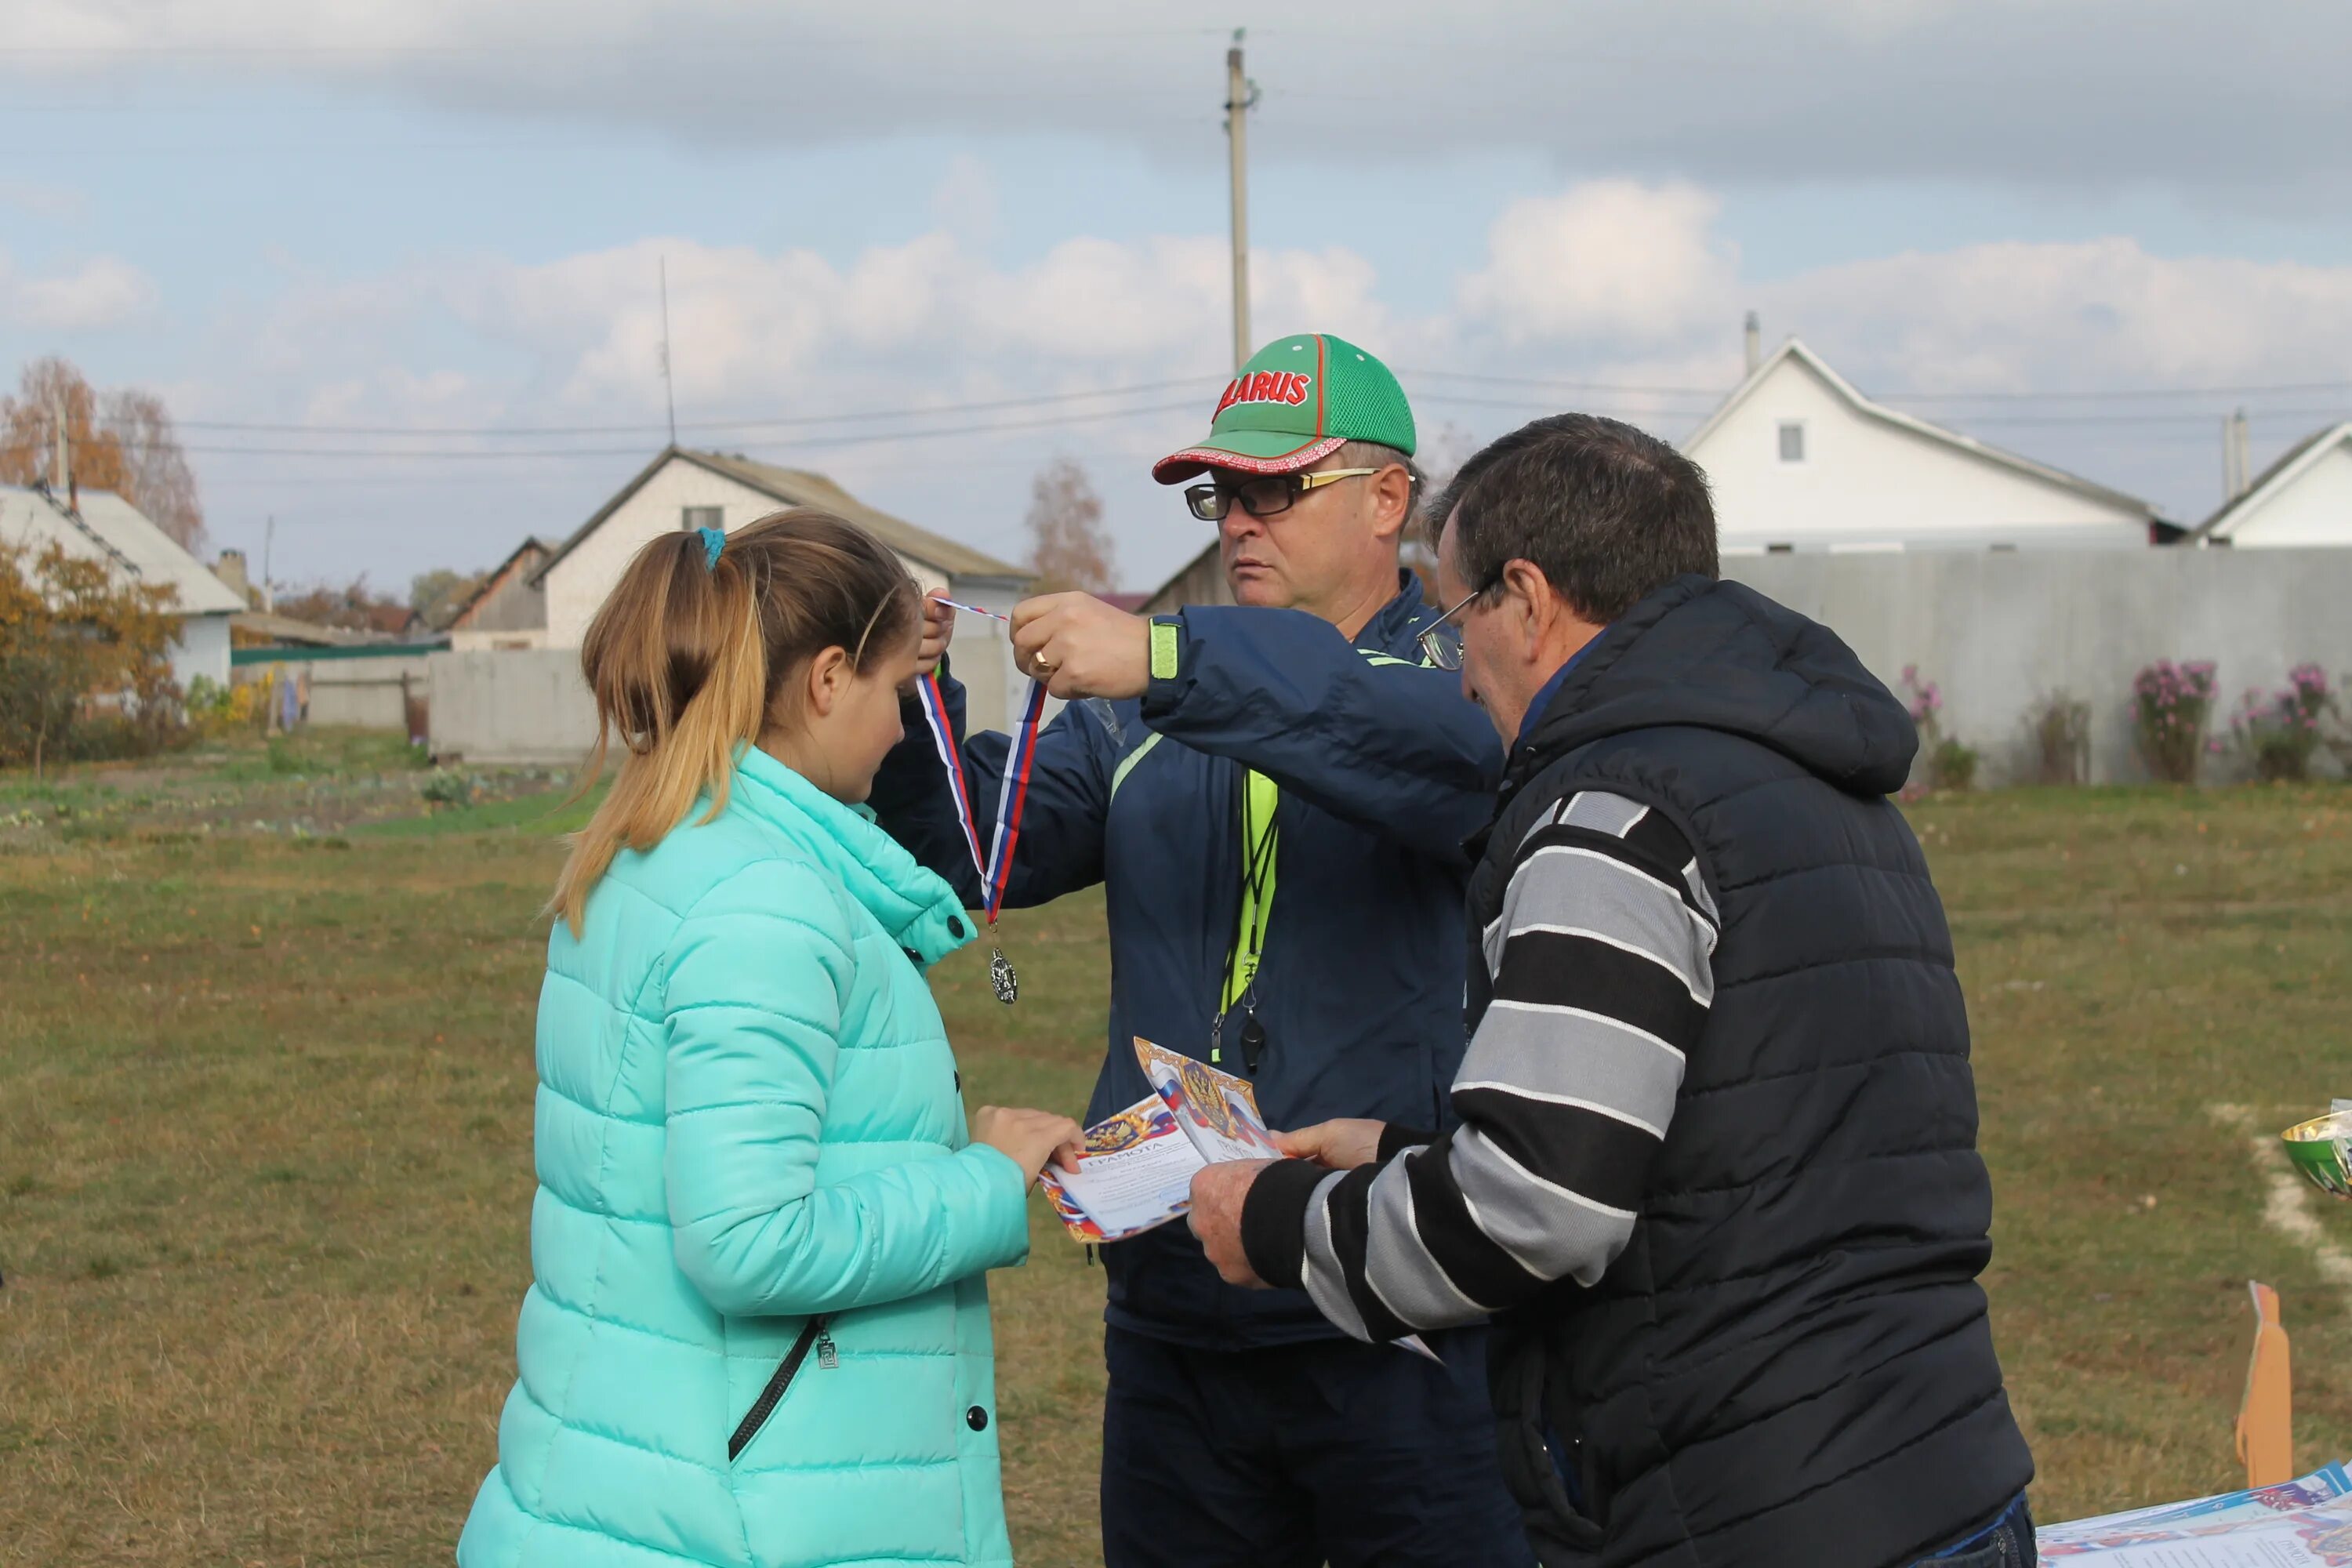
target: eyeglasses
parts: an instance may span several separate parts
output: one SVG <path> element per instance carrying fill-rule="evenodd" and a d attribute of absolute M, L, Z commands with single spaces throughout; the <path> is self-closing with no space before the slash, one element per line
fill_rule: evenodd
<path fill-rule="evenodd" d="M 1288 510 L 1304 492 L 1347 479 L 1380 473 L 1377 468 L 1349 468 L 1304 473 L 1256 476 L 1229 487 L 1215 483 L 1190 486 L 1183 493 L 1192 513 L 1201 521 L 1219 521 L 1227 516 L 1235 501 L 1250 515 L 1262 520 Z"/>
<path fill-rule="evenodd" d="M 1467 594 L 1419 635 L 1417 641 L 1426 662 L 1439 669 L 1459 671 L 1463 659 L 1462 631 L 1456 620 L 1463 611 L 1502 583 L 1502 576 L 1498 574 L 1485 585 Z"/>

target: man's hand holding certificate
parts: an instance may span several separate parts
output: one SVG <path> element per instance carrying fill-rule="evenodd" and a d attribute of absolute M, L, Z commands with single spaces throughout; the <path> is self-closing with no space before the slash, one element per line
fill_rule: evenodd
<path fill-rule="evenodd" d="M 1213 1163 L 1279 1159 L 1284 1152 L 1265 1126 L 1249 1081 L 1138 1038 L 1134 1047 L 1154 1094 L 1085 1131 L 1085 1152 L 1071 1171 L 1049 1166 L 1040 1180 L 1071 1235 L 1089 1243 L 1125 1239 L 1184 1215 L 1190 1208 L 1192 1176 Z"/>

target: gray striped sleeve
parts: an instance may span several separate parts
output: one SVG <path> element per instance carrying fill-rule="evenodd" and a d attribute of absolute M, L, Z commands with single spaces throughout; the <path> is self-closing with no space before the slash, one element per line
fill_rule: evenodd
<path fill-rule="evenodd" d="M 1328 1318 L 1349 1333 L 1372 1339 L 1466 1322 L 1518 1303 L 1556 1279 L 1597 1282 L 1629 1241 L 1645 1195 L 1651 1160 L 1669 1130 L 1686 1061 L 1713 1006 L 1716 912 L 1702 870 L 1684 832 L 1639 801 L 1587 791 L 1566 798 L 1522 839 L 1498 917 L 1484 934 L 1492 993 L 1452 1090 L 1460 1129 L 1377 1166 L 1327 1178 L 1315 1188 L 1306 1219 L 1304 1283 Z"/>

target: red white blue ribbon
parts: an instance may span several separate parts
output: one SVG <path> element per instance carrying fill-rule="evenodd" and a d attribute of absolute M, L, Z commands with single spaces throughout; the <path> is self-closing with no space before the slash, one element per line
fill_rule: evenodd
<path fill-rule="evenodd" d="M 1023 713 L 1015 726 L 1005 762 L 995 819 L 985 851 L 982 847 L 965 769 L 948 719 L 944 700 L 935 674 L 925 674 L 917 683 L 919 703 L 949 780 L 954 807 L 982 885 L 985 919 L 993 928 L 1008 888 L 1036 749 L 1046 691 L 1044 684 L 1031 680 Z"/>

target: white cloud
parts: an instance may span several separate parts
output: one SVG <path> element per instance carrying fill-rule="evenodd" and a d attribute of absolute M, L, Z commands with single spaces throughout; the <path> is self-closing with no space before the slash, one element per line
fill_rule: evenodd
<path fill-rule="evenodd" d="M 68 271 L 46 276 L 28 276 L 14 269 L 5 253 L 0 253 L 0 317 L 11 326 L 37 332 L 72 333 L 103 331 L 123 326 L 154 308 L 159 297 L 155 284 L 143 271 L 110 255 L 92 258 Z"/>
<path fill-rule="evenodd" d="M 993 170 L 985 161 L 969 153 L 960 152 L 951 155 L 931 195 L 930 210 L 937 227 L 968 244 L 985 246 L 994 239 L 998 228 L 999 208 L 998 184 Z"/>
<path fill-rule="evenodd" d="M 1509 206 L 1488 231 L 1486 265 L 1465 279 L 1459 292 L 1461 313 L 1514 344 L 1546 339 L 1602 339 L 1632 343 L 1672 342 L 1719 313 L 1736 281 L 1737 252 L 1712 231 L 1720 203 L 1709 194 L 1684 183 L 1654 187 L 1628 180 L 1605 180 L 1576 185 L 1556 195 L 1521 199 Z"/>
<path fill-rule="evenodd" d="M 709 247 L 687 239 L 653 239 L 533 266 L 495 262 L 417 276 L 410 284 L 416 301 L 438 300 L 476 332 L 533 355 L 568 405 L 631 403 L 656 384 L 661 322 L 656 269 L 667 262 L 674 365 L 681 403 L 707 406 L 778 398 L 823 404 L 860 381 L 914 404 L 954 401 L 973 385 L 1030 383 L 1040 366 L 1054 383 L 1080 385 L 1133 370 L 1213 377 L 1228 361 L 1228 252 L 1223 241 L 1205 237 L 1065 240 L 1024 267 L 999 268 L 951 234 L 936 232 L 897 246 L 873 247 L 839 267 L 811 250 Z M 1254 258 L 1254 313 L 1265 336 L 1313 323 L 1374 339 L 1388 320 L 1370 265 L 1352 251 L 1263 251 Z M 341 308 L 359 309 L 373 290 L 346 291 Z"/>
<path fill-rule="evenodd" d="M 2341 92 L 2339 62 L 2352 52 L 2352 9 L 2328 0 L 2270 0 L 2258 16 L 2194 0 L 1705 0 L 1613 8 L 1460 0 L 1437 19 L 1414 0 L 1277 0 L 1255 6 L 1249 63 L 1268 91 L 1257 118 L 1269 151 L 1361 163 L 1499 146 L 1540 149 L 1575 168 L 1684 174 L 1714 185 L 1843 177 L 1990 179 L 2040 188 L 2147 181 L 2222 203 L 2285 203 L 2346 186 L 2339 149 L 2352 135 L 2352 95 Z M 1014 136 L 1036 132 L 1115 140 L 1171 156 L 1212 158 L 1226 20 L 1183 0 L 1134 0 L 1115 8 L 1070 0 L 861 0 L 860 5 L 745 6 L 733 0 L 543 0 L 491 5 L 441 0 L 17 0 L 9 36 L 44 77 L 173 68 L 212 78 L 367 84 L 399 97 L 489 115 L 642 126 L 691 142 L 800 146 L 929 131 Z"/>
<path fill-rule="evenodd" d="M 661 426 L 657 265 L 667 257 L 682 436 L 825 469 L 870 500 L 1002 553 L 1016 553 L 1027 471 L 1058 450 L 1090 464 L 1141 587 L 1197 547 L 1198 537 L 1144 476 L 1150 458 L 1197 434 L 1230 361 L 1226 246 L 1221 234 L 1070 238 L 1016 266 L 946 228 L 835 261 L 806 249 L 719 247 L 657 237 L 530 265 L 495 257 L 440 259 L 369 277 L 327 279 L 285 269 L 283 293 L 267 318 L 224 334 L 242 350 L 177 406 L 183 416 L 445 427 L 637 424 L 649 452 Z M 2352 269 L 2155 255 L 2132 241 L 1986 245 L 1879 256 L 1766 282 L 1744 280 L 1712 195 L 1697 185 L 1603 181 L 1513 204 L 1497 217 L 1438 312 L 1397 310 L 1369 260 L 1348 248 L 1260 250 L 1252 266 L 1258 337 L 1318 327 L 1352 337 L 1403 369 L 1425 433 L 1456 425 L 1483 438 L 1562 405 L 1624 414 L 1673 438 L 1688 433 L 1712 399 L 1453 382 L 1415 369 L 1722 390 L 1738 379 L 1740 311 L 1760 309 L 1769 340 L 1797 333 L 1870 394 L 2341 381 L 2352 354 Z M 497 559 L 521 531 L 566 532 L 638 461 L 637 436 L 586 437 L 595 462 L 455 464 L 440 480 L 415 467 L 199 460 L 205 473 L 250 476 L 249 496 L 278 474 L 328 489 L 347 471 L 351 516 L 364 519 L 396 477 L 403 512 L 360 536 L 412 552 L 383 568 Z M 2041 423 L 1976 422 L 2002 405 L 1928 405 L 1922 412 L 2196 517 L 2210 504 L 2218 401 L 2038 405 Z M 1129 386 L 1173 377 L 1201 389 L 1123 399 L 1132 416 L 1098 420 L 1107 405 L 954 416 L 1000 432 L 866 443 L 876 427 L 729 425 Z M 2320 422 L 2317 395 L 2256 405 L 2258 448 Z M 2084 427 L 2072 416 L 2154 408 L 2181 422 Z M 418 515 L 476 520 L 461 548 L 410 525 Z M 538 474 L 541 489 L 488 489 L 520 472 Z M 10 310 L 24 290 L 0 280 Z"/>
<path fill-rule="evenodd" d="M 1004 267 L 945 229 L 837 263 L 805 247 L 767 250 L 657 237 L 530 265 L 492 258 L 450 259 L 368 278 L 324 280 L 298 276 L 249 341 L 269 379 L 365 390 L 391 408 L 475 397 L 542 401 L 541 412 L 657 407 L 660 313 L 656 268 L 666 260 L 680 408 L 820 412 L 846 405 L 910 406 L 1192 375 L 1213 382 L 1229 363 L 1228 256 L 1222 237 L 1071 237 L 1023 265 Z M 1348 248 L 1259 250 L 1253 258 L 1254 320 L 1259 340 L 1315 326 L 1357 339 L 1399 363 L 1676 385 L 1727 384 L 1736 376 L 1739 312 L 1759 307 L 1769 339 L 1799 333 L 1871 390 L 2021 390 L 2329 379 L 2352 354 L 2352 268 L 2154 255 L 2129 239 L 1983 245 L 1866 258 L 1768 282 L 1744 281 L 1713 195 L 1694 185 L 1606 180 L 1513 203 L 1498 216 L 1444 312 L 1414 316 L 1389 306 L 1371 263 Z M 152 300 L 152 285 L 121 263 L 100 259 L 65 278 L 0 281 L 11 310 L 56 321 L 115 321 Z M 414 363 L 430 325 L 453 327 L 479 345 L 489 365 Z"/>
<path fill-rule="evenodd" d="M 2126 237 L 2081 243 L 1978 245 L 1939 253 L 1907 253 L 1822 268 L 1759 292 L 1777 316 L 1799 331 L 1807 321 L 1858 364 L 1909 385 L 1976 390 L 2042 391 L 2138 385 L 2200 385 L 2340 379 L 2352 345 L 2352 269 L 2230 258 L 2158 257 Z"/>

